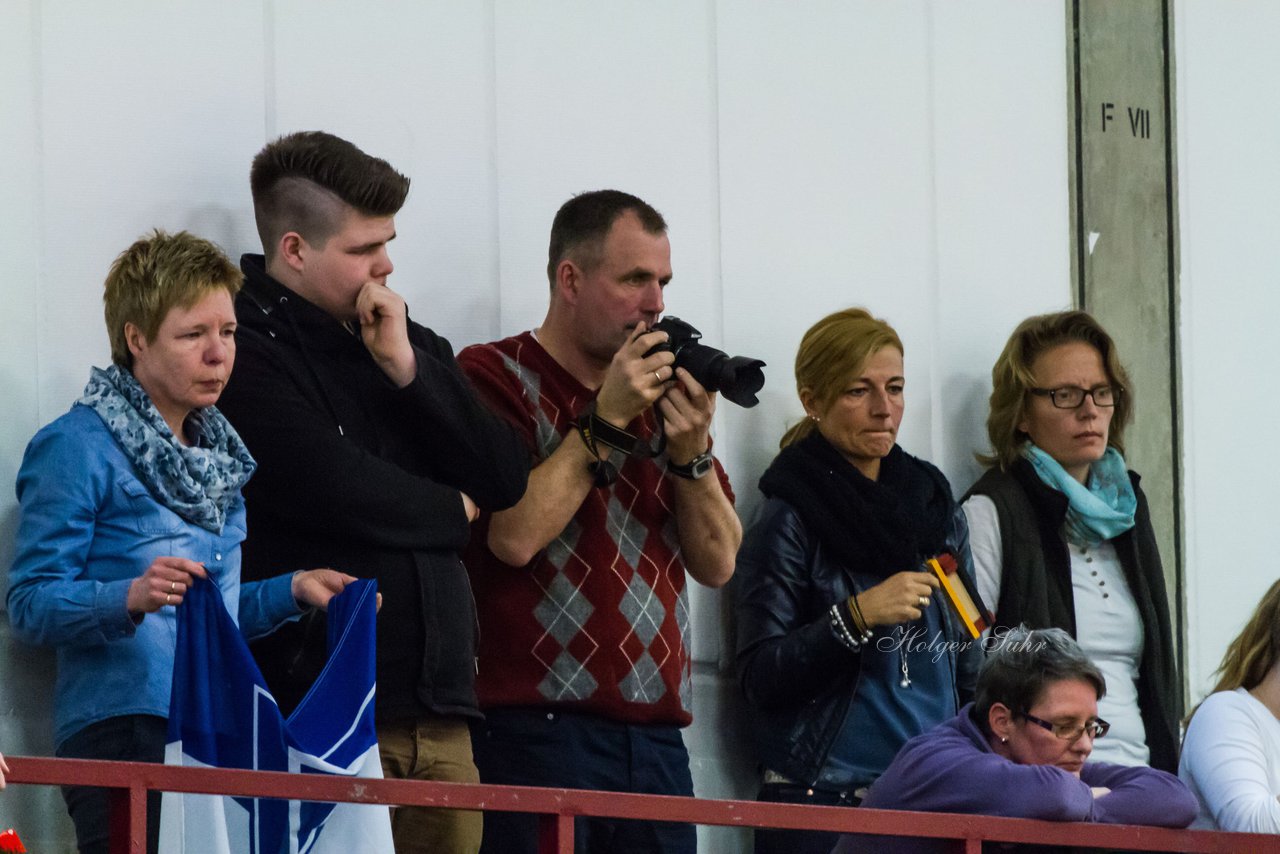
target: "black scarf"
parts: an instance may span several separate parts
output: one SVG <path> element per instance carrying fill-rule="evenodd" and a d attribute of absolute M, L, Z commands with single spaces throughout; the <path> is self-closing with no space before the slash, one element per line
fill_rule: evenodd
<path fill-rule="evenodd" d="M 947 480 L 937 468 L 903 452 L 896 444 L 881 462 L 878 481 L 869 480 L 820 434 L 816 432 L 782 450 L 758 482 L 765 497 L 777 497 L 795 508 L 806 526 L 824 547 L 832 551 L 848 569 L 883 579 L 902 571 L 917 571 L 922 560 L 946 550 L 946 535 L 956 507 Z"/>

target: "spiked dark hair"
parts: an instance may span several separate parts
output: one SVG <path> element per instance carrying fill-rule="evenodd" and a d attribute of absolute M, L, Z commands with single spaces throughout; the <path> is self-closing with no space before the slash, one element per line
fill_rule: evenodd
<path fill-rule="evenodd" d="M 270 260 L 281 237 L 290 231 L 296 231 L 309 243 L 320 246 L 340 228 L 348 208 L 366 216 L 391 217 L 403 206 L 411 182 L 382 159 L 370 156 L 348 141 L 325 132 L 309 131 L 289 134 L 269 143 L 254 157 L 250 178 L 257 227 L 265 252 Z"/>

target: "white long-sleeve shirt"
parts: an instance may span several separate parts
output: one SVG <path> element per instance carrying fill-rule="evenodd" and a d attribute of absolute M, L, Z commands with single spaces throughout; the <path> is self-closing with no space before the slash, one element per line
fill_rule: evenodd
<path fill-rule="evenodd" d="M 1075 607 L 1076 637 L 1081 648 L 1104 676 L 1107 691 L 1098 704 L 1098 715 L 1112 725 L 1107 737 L 1095 741 L 1092 760 L 1132 766 L 1148 764 L 1150 756 L 1138 700 L 1137 683 L 1144 645 L 1143 622 L 1113 543 L 1107 541 L 1087 548 L 1067 543 Z M 962 505 L 970 530 L 970 546 L 980 595 L 989 608 L 998 609 L 1003 573 L 1002 535 L 995 503 L 985 495 L 973 495 Z"/>
<path fill-rule="evenodd" d="M 1197 797 L 1201 807 L 1192 828 L 1245 832 L 1280 834 L 1280 720 L 1263 704 L 1243 688 L 1211 694 L 1194 714 L 1184 741 L 1178 774 Z"/>

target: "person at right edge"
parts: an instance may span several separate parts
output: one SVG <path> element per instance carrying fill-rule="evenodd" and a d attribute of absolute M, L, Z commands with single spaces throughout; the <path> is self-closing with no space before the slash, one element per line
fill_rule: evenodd
<path fill-rule="evenodd" d="M 1030 317 L 1016 328 L 992 370 L 993 389 L 987 426 L 994 452 L 978 458 L 990 468 L 971 488 L 964 501 L 980 595 L 995 608 L 995 634 L 1024 623 L 1031 629 L 1058 627 L 1072 635 L 1104 675 L 1108 689 L 1099 702 L 1099 715 L 1112 723 L 1110 735 L 1095 746 L 1095 759 L 1117 764 L 1145 765 L 1176 774 L 1182 691 L 1173 644 L 1164 575 L 1146 500 L 1135 473 L 1128 471 L 1123 455 L 1123 432 L 1134 414 L 1132 389 L 1112 338 L 1092 316 L 1080 310 Z"/>
<path fill-rule="evenodd" d="M 255 156 L 250 176 L 257 224 L 266 255 L 243 255 L 244 287 L 237 299 L 239 360 L 220 404 L 260 464 L 246 499 L 253 538 L 244 547 L 243 575 L 248 580 L 320 562 L 377 582 L 384 601 L 377 620 L 375 718 L 384 774 L 389 778 L 478 783 L 467 721 L 479 715 L 474 688 L 475 622 L 473 598 L 460 557 L 478 508 L 499 509 L 515 504 L 526 486 L 527 460 L 517 435 L 479 401 L 443 337 L 409 319 L 405 301 L 386 284 L 393 269 L 387 250 L 410 180 L 347 141 L 323 132 L 300 132 L 274 140 Z M 327 649 L 324 619 L 307 618 L 251 648 L 284 714 L 295 708 L 326 663 Z M 479 812 L 410 806 L 392 810 L 395 851 L 458 854 L 478 851 L 483 822 Z"/>
<path fill-rule="evenodd" d="M 1188 716 L 1178 773 L 1201 803 L 1193 828 L 1242 832 L 1280 834 L 1280 580 L 1271 585 L 1240 634 L 1229 645 L 1217 673 L 1220 677 L 1213 691 Z"/>

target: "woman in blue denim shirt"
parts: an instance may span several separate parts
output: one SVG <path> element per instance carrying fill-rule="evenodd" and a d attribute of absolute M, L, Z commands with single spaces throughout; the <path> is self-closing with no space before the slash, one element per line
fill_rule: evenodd
<path fill-rule="evenodd" d="M 737 662 L 763 775 L 760 801 L 854 806 L 906 741 L 954 715 L 971 693 L 981 653 L 950 609 L 934 575 L 921 569 L 924 560 L 949 552 L 965 574 L 970 572 L 967 528 L 940 470 L 904 452 L 895 442 L 904 407 L 903 347 L 897 332 L 862 309 L 847 309 L 820 320 L 803 337 L 796 360 L 797 389 L 808 417 L 785 435 L 781 451 L 759 482 L 766 501 L 743 542 L 736 569 L 738 631 Z M 756 854 L 827 854 L 838 840 L 835 833 L 800 830 L 757 830 Z"/>
<path fill-rule="evenodd" d="M 235 351 L 233 298 L 241 283 L 241 273 L 214 244 L 183 232 L 170 236 L 159 231 L 137 242 L 117 258 L 107 278 L 104 299 L 113 366 L 93 371 L 83 394 L 70 411 L 38 432 L 27 448 L 16 482 L 21 515 L 7 601 L 12 626 L 19 640 L 56 647 L 58 664 L 53 715 L 57 756 L 157 762 L 163 761 L 176 635 L 176 609 L 194 578 L 210 578 L 219 586 L 228 609 L 250 639 L 268 633 L 309 606 L 322 607 L 353 578 L 329 569 L 310 570 L 241 586 L 240 545 L 246 535 L 241 488 L 256 467 L 251 455 L 214 405 L 232 370 Z M 82 853 L 108 851 L 108 803 L 105 789 L 67 786 L 63 792 Z M 148 802 L 150 848 L 154 851 L 159 814 L 158 792 Z"/>

